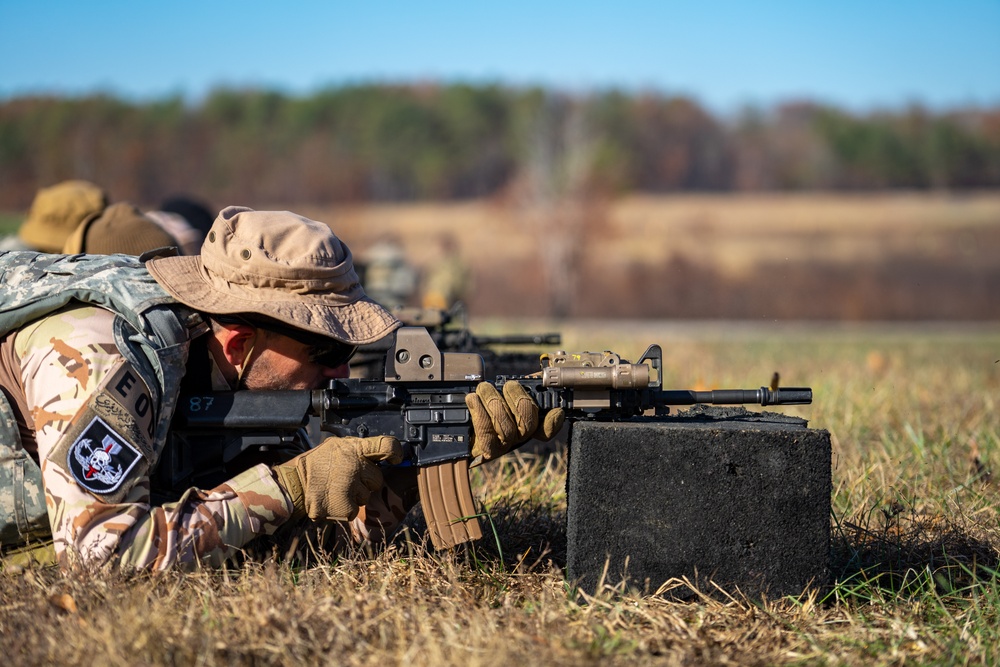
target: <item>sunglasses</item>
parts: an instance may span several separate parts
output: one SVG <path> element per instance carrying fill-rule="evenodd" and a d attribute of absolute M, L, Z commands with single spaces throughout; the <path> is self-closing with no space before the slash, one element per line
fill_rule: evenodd
<path fill-rule="evenodd" d="M 304 331 L 284 324 L 275 320 L 260 318 L 252 318 L 236 315 L 213 315 L 214 319 L 224 324 L 245 324 L 252 327 L 266 330 L 292 339 L 308 347 L 308 358 L 311 363 L 330 368 L 337 368 L 348 363 L 357 350 L 357 346 L 346 343 L 324 336 Z"/>

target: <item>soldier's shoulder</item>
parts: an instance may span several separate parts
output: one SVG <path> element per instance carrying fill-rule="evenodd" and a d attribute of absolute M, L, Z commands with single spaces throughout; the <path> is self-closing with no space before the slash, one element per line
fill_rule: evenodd
<path fill-rule="evenodd" d="M 92 339 L 96 342 L 103 340 L 113 341 L 113 327 L 115 315 L 108 310 L 94 305 L 75 303 L 39 318 L 27 324 L 20 329 L 15 340 L 15 350 L 19 356 L 23 356 L 33 345 L 40 344 L 47 347 L 53 338 L 61 339 L 70 337 L 76 340 Z"/>

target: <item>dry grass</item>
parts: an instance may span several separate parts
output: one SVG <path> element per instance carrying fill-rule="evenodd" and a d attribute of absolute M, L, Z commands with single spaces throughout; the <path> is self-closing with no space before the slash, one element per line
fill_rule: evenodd
<path fill-rule="evenodd" d="M 541 664 L 812 664 L 993 663 L 999 646 L 1000 587 L 996 573 L 1000 556 L 995 469 L 1000 441 L 1000 333 L 987 329 L 826 329 L 819 327 L 729 327 L 662 323 L 562 324 L 567 348 L 610 347 L 633 359 L 652 341 L 665 345 L 668 384 L 675 386 L 757 386 L 778 369 L 785 383 L 813 385 L 815 404 L 784 408 L 834 435 L 833 583 L 793 598 L 760 601 L 718 594 L 683 602 L 606 590 L 590 598 L 565 583 L 565 456 L 560 452 L 547 457 L 518 456 L 478 470 L 475 488 L 492 516 L 497 536 L 455 553 L 429 553 L 421 541 L 421 517 L 413 517 L 410 536 L 377 553 L 357 553 L 302 562 L 264 557 L 228 571 L 154 576 L 65 576 L 46 570 L 0 573 L 0 643 L 9 664 L 123 665 L 216 664 L 472 665 Z M 481 322 L 480 329 L 551 329 L 552 322 Z"/>

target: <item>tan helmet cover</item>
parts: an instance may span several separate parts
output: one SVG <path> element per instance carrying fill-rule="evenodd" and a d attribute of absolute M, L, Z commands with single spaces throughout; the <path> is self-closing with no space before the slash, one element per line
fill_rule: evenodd
<path fill-rule="evenodd" d="M 56 253 L 60 252 L 69 236 L 85 219 L 104 210 L 107 205 L 107 195 L 99 186 L 84 180 L 69 180 L 39 190 L 34 199 L 26 219 L 19 229 L 18 236 L 28 247 L 45 252 Z"/>

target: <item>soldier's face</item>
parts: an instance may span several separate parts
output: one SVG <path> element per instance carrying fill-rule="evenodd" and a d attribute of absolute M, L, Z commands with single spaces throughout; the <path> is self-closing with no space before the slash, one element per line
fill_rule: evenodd
<path fill-rule="evenodd" d="M 242 379 L 242 388 L 256 390 L 317 389 L 325 386 L 328 379 L 349 377 L 350 369 L 346 363 L 334 368 L 320 365 L 311 360 L 311 350 L 309 346 L 281 334 L 269 333 L 265 336 L 261 336 L 257 344 L 260 349 L 259 353 L 254 352 L 254 357 Z"/>

